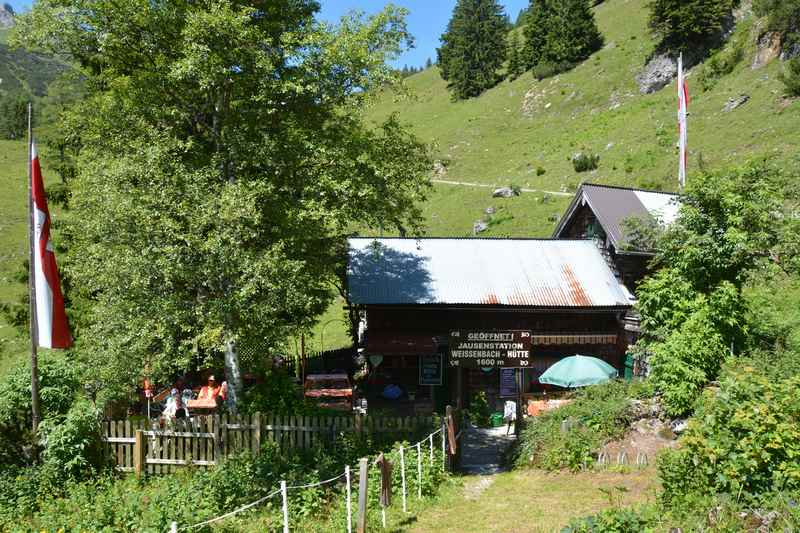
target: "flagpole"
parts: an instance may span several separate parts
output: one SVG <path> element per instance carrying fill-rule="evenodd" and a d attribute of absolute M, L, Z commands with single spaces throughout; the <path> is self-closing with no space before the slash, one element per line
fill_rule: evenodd
<path fill-rule="evenodd" d="M 29 237 L 29 299 L 31 354 L 31 396 L 32 426 L 33 432 L 37 433 L 40 417 L 38 370 L 38 356 L 37 352 L 38 332 L 36 310 L 35 263 L 35 228 L 33 222 L 34 207 L 33 202 L 32 179 L 32 148 L 33 144 L 32 133 L 32 105 L 29 101 L 28 106 L 28 215 Z"/>

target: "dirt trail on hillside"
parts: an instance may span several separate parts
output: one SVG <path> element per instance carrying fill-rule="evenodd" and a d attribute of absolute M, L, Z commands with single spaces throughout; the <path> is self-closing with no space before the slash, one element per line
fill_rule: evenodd
<path fill-rule="evenodd" d="M 432 179 L 432 183 L 439 183 L 443 184 L 473 187 L 494 189 L 502 186 L 503 185 L 491 184 L 483 184 L 477 183 L 456 181 L 437 179 Z M 533 193 L 541 193 L 559 196 L 571 197 L 575 194 L 573 193 L 558 191 L 551 191 L 539 189 L 520 188 L 520 192 Z"/>

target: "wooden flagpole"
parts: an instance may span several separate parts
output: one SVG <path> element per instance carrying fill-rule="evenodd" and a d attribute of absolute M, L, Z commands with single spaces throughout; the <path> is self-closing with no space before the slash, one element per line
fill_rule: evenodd
<path fill-rule="evenodd" d="M 34 210 L 32 184 L 32 149 L 33 145 L 32 130 L 32 105 L 29 101 L 28 106 L 28 212 L 29 238 L 29 299 L 31 354 L 31 394 L 32 426 L 33 432 L 37 433 L 40 418 L 37 341 L 38 343 L 38 328 L 36 310 L 35 263 L 35 229 L 33 219 Z"/>

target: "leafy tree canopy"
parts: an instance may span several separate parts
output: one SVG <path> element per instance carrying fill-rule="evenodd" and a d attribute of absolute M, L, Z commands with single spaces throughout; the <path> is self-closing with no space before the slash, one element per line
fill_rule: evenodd
<path fill-rule="evenodd" d="M 279 346 L 288 333 L 309 326 L 330 300 L 330 284 L 341 265 L 343 237 L 357 227 L 384 227 L 403 233 L 420 231 L 419 202 L 428 189 L 429 152 L 392 118 L 376 130 L 366 126 L 358 113 L 374 88 L 397 80 L 397 74 L 385 63 L 411 42 L 404 23 L 405 10 L 390 7 L 370 18 L 352 13 L 334 27 L 314 20 L 319 4 L 311 0 L 214 0 L 169 2 L 94 0 L 41 0 L 19 20 L 13 39 L 29 47 L 68 54 L 85 79 L 86 98 L 71 106 L 67 123 L 80 138 L 68 223 L 64 229 L 71 243 L 64 268 L 74 281 L 74 296 L 90 303 L 86 326 L 77 347 L 109 394 L 125 394 L 145 374 L 155 380 L 188 368 L 219 363 L 221 351 L 233 352 L 236 344 L 253 342 L 268 349 Z"/>
<path fill-rule="evenodd" d="M 463 99 L 477 96 L 500 81 L 501 77 L 498 73 L 506 58 L 506 36 L 509 25 L 502 6 L 495 0 L 459 0 L 454 10 L 445 32 L 440 38 L 442 45 L 437 51 L 437 60 L 442 78 L 447 81 L 454 99 Z"/>
<path fill-rule="evenodd" d="M 794 174 L 763 162 L 754 162 L 737 169 L 702 173 L 693 177 L 683 199 L 679 217 L 660 240 L 656 261 L 662 268 L 642 283 L 637 291 L 638 305 L 646 335 L 639 347 L 649 352 L 653 380 L 663 394 L 668 413 L 678 416 L 690 412 L 701 389 L 709 381 L 716 379 L 723 362 L 732 349 L 738 354 L 750 344 L 751 319 L 742 290 L 754 274 L 767 267 L 795 276 L 800 272 L 797 253 L 800 242 L 800 224 L 795 215 L 800 197 Z M 762 324 L 760 329 L 773 329 Z"/>

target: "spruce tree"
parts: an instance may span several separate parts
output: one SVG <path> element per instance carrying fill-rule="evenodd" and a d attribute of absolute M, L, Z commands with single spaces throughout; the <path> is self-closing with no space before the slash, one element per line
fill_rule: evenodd
<path fill-rule="evenodd" d="M 738 4 L 738 0 L 651 0 L 648 4 L 650 15 L 648 23 L 651 30 L 660 39 L 659 46 L 660 50 L 683 51 L 695 50 L 699 47 L 705 48 L 714 44 L 721 35 L 726 17 L 730 16 L 733 9 Z M 791 2 L 780 0 L 780 5 L 786 5 Z M 760 7 L 758 2 L 755 7 Z"/>
<path fill-rule="evenodd" d="M 520 45 L 517 34 L 515 33 L 509 38 L 508 53 L 508 61 L 507 74 L 509 79 L 513 80 L 519 77 L 524 72 L 524 68 L 521 61 L 521 54 L 519 49 Z"/>
<path fill-rule="evenodd" d="M 525 45 L 523 51 L 523 62 L 527 68 L 532 68 L 541 65 L 550 65 L 554 71 L 566 70 L 589 57 L 593 53 L 602 47 L 603 38 L 597 26 L 592 9 L 588 0 L 531 0 L 524 33 L 525 37 Z"/>
<path fill-rule="evenodd" d="M 427 59 L 425 65 L 425 69 L 427 69 L 431 67 L 432 65 L 432 61 L 430 57 L 428 58 Z"/>
<path fill-rule="evenodd" d="M 496 0 L 458 0 L 451 19 L 444 34 L 440 38 L 442 45 L 436 52 L 442 78 L 447 81 L 454 99 L 463 99 L 480 95 L 485 90 L 494 86 L 500 81 L 501 77 L 498 73 L 506 59 L 506 38 L 508 27 L 508 22 L 503 10 Z"/>

